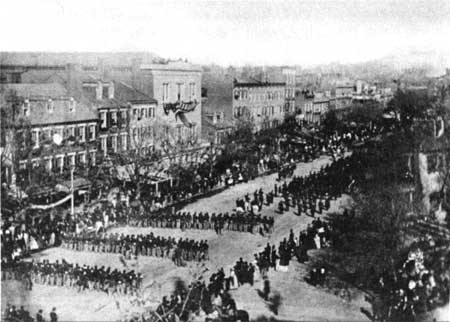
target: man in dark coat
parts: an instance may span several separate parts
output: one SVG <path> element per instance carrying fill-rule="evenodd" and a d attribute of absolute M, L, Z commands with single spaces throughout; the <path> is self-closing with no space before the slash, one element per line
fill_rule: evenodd
<path fill-rule="evenodd" d="M 43 317 L 43 313 L 42 308 L 41 311 L 40 309 L 36 315 L 36 322 L 45 322 L 45 321 Z"/>
<path fill-rule="evenodd" d="M 52 310 L 52 312 L 50 314 L 50 322 L 56 322 L 58 321 L 58 317 L 56 313 L 56 309 L 55 306 Z"/>

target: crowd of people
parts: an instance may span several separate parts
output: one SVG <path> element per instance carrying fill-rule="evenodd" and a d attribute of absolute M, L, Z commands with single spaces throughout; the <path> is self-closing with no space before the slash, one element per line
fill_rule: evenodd
<path fill-rule="evenodd" d="M 18 310 L 15 305 L 8 304 L 7 302 L 3 318 L 4 322 L 45 322 L 44 314 L 42 308 L 37 312 L 35 320 L 27 309 L 26 311 L 23 305 Z M 56 312 L 56 308 L 53 308 L 49 315 L 49 322 L 58 322 L 58 316 Z"/>
<path fill-rule="evenodd" d="M 68 263 L 65 260 L 52 262 L 48 260 L 36 261 L 31 261 L 7 262 L 2 264 L 2 280 L 14 279 L 23 282 L 26 288 L 31 290 L 34 283 L 45 285 L 73 288 L 79 292 L 87 290 L 95 290 L 105 292 L 109 294 L 128 295 L 132 295 L 139 291 L 142 285 L 142 281 L 143 277 L 141 273 L 137 273 L 133 270 L 129 271 L 124 270 L 112 269 L 112 267 L 83 265 Z"/>
<path fill-rule="evenodd" d="M 187 321 L 189 316 L 193 314 L 199 314 L 201 310 L 207 315 L 207 319 L 214 318 L 225 318 L 230 321 L 235 321 L 237 318 L 244 322 L 249 320 L 248 313 L 242 310 L 238 310 L 235 302 L 230 295 L 229 291 L 234 289 L 246 283 L 253 285 L 254 266 L 240 258 L 230 271 L 230 275 L 226 276 L 223 267 L 209 277 L 209 282 L 198 280 L 193 282 L 185 289 L 176 287 L 172 295 L 163 297 L 161 302 L 155 311 L 160 317 L 164 317 L 165 321 L 176 321 L 178 320 Z"/>
<path fill-rule="evenodd" d="M 291 228 L 288 238 L 284 238 L 279 244 L 278 248 L 274 245 L 267 244 L 264 250 L 254 255 L 256 265 L 258 268 L 262 278 L 267 277 L 267 272 L 271 269 L 282 271 L 287 271 L 290 261 L 295 257 L 300 263 L 304 263 L 308 261 L 308 256 L 307 251 L 311 249 L 319 249 L 329 245 L 330 231 L 327 223 L 319 218 L 315 218 L 307 227 L 307 229 L 301 231 L 297 238 L 294 232 Z"/>
<path fill-rule="evenodd" d="M 127 258 L 134 256 L 144 256 L 165 257 L 172 258 L 177 264 L 181 265 L 181 261 L 203 261 L 208 259 L 208 244 L 206 240 L 196 241 L 192 239 L 179 239 L 178 241 L 173 237 L 166 237 L 155 235 L 151 232 L 145 235 L 141 234 L 135 235 L 112 233 L 108 234 L 104 233 L 95 233 L 78 235 L 74 233 L 65 235 L 62 242 L 62 247 L 78 251 L 87 251 L 111 253 L 118 253 L 123 255 Z"/>
<path fill-rule="evenodd" d="M 429 255 L 425 252 L 414 242 L 405 260 L 401 266 L 395 271 L 387 271 L 378 278 L 378 290 L 382 302 L 381 306 L 378 305 L 374 313 L 376 319 L 399 320 L 413 320 L 420 314 L 430 311 L 439 306 L 448 303 L 450 291 L 450 280 L 449 269 L 450 259 L 448 255 L 437 258 Z"/>

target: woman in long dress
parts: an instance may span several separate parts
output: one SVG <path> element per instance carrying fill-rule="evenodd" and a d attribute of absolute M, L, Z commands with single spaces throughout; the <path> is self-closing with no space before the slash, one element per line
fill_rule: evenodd
<path fill-rule="evenodd" d="M 230 285 L 230 289 L 233 290 L 238 288 L 238 280 L 233 268 L 231 268 L 230 271 L 230 277 L 231 281 Z"/>

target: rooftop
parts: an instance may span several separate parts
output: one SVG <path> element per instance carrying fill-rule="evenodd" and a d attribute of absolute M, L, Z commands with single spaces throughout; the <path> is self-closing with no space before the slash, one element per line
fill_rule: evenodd
<path fill-rule="evenodd" d="M 56 98 L 67 97 L 68 93 L 65 87 L 58 83 L 41 83 L 37 84 L 33 83 L 21 83 L 17 84 L 5 84 L 1 85 L 2 91 L 6 93 L 7 96 L 16 95 L 19 97 L 26 99 L 43 99 Z"/>
<path fill-rule="evenodd" d="M 140 66 L 141 71 L 142 70 L 158 70 L 173 71 L 177 71 L 198 72 L 202 72 L 202 68 L 200 66 L 194 65 L 193 64 L 182 61 L 174 61 L 172 62 L 156 64 L 144 64 Z"/>
<path fill-rule="evenodd" d="M 157 100 L 141 92 L 130 85 L 123 82 L 114 81 L 114 92 L 115 98 L 121 101 L 126 102 L 132 103 L 153 104 L 157 104 Z"/>
<path fill-rule="evenodd" d="M 245 78 L 247 79 L 241 78 L 237 79 L 237 78 L 233 81 L 234 87 L 258 87 L 277 86 L 285 86 L 286 82 L 263 82 L 253 78 Z"/>

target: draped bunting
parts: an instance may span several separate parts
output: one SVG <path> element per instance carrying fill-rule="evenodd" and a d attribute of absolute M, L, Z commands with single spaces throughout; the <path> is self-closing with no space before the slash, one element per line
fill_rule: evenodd
<path fill-rule="evenodd" d="M 177 115 L 179 113 L 184 113 L 193 111 L 197 106 L 198 104 L 199 103 L 196 100 L 187 102 L 178 101 L 174 103 L 167 103 L 163 104 L 164 111 L 167 116 L 171 110 L 173 112 Z"/>
<path fill-rule="evenodd" d="M 45 210 L 53 208 L 61 204 L 62 204 L 72 198 L 72 194 L 70 194 L 68 195 L 62 199 L 54 203 L 47 205 L 42 205 L 30 204 L 30 208 L 33 209 L 38 209 Z"/>

